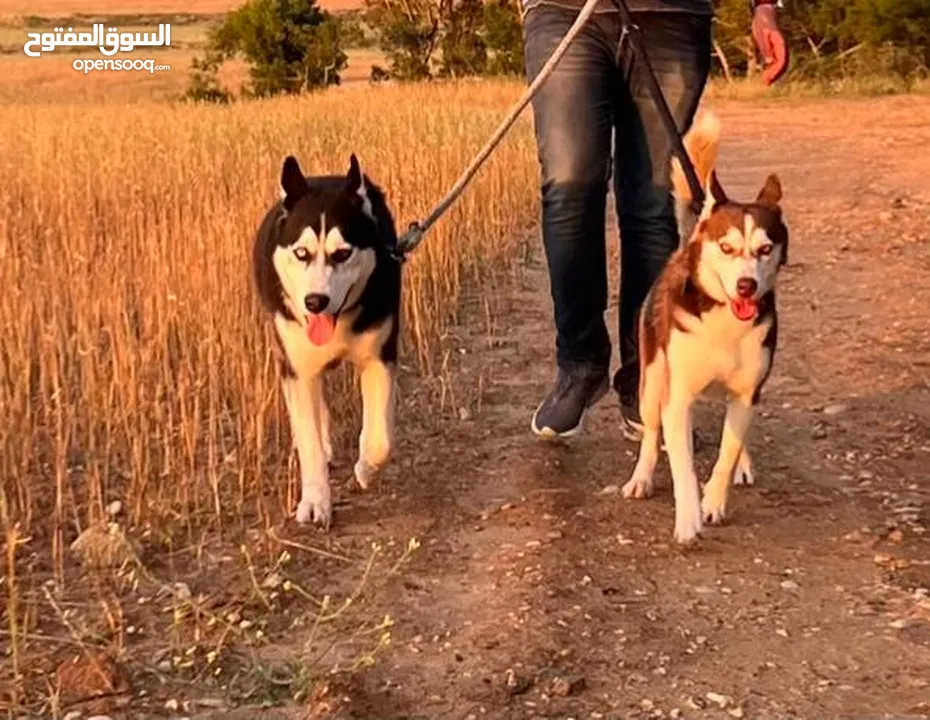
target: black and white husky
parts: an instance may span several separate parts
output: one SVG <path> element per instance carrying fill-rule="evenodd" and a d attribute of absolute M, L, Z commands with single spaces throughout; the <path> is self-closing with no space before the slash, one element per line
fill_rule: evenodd
<path fill-rule="evenodd" d="M 281 176 L 281 199 L 269 210 L 259 228 L 253 250 L 254 280 L 263 305 L 271 315 L 281 358 L 282 387 L 301 473 L 301 498 L 295 515 L 299 523 L 314 521 L 328 528 L 333 513 L 327 467 L 333 455 L 329 434 L 329 415 L 323 391 L 323 374 L 348 358 L 360 371 L 363 416 L 358 459 L 354 468 L 355 479 L 363 489 L 389 458 L 393 444 L 395 363 L 397 358 L 402 269 L 393 254 L 397 240 L 395 225 L 382 191 L 361 172 L 357 159 L 352 155 L 347 176 L 304 176 L 295 157 L 285 159 Z"/>

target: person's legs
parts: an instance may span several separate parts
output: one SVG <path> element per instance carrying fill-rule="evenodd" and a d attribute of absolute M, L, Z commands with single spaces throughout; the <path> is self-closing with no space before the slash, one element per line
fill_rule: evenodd
<path fill-rule="evenodd" d="M 548 265 L 556 331 L 556 351 L 559 374 L 556 385 L 534 414 L 532 428 L 538 434 L 546 436 L 571 436 L 579 430 L 584 411 L 607 391 L 611 348 L 604 320 L 607 290 L 604 223 L 613 113 L 613 90 L 615 83 L 614 47 L 595 19 L 578 36 L 532 102 L 541 171 L 542 228 L 544 248 Z M 573 22 L 577 12 L 550 6 L 538 6 L 529 12 L 524 23 L 526 73 L 530 81 L 537 75 Z"/>
<path fill-rule="evenodd" d="M 614 181 L 621 240 L 620 317 L 620 368 L 614 377 L 614 388 L 619 394 L 625 421 L 634 434 L 639 430 L 638 392 L 639 376 L 637 318 L 644 300 L 668 258 L 680 244 L 670 187 L 671 142 L 631 47 L 626 43 L 621 56 L 622 77 L 618 81 L 616 112 L 617 133 Z M 645 48 L 663 94 L 680 132 L 686 132 L 694 117 L 709 73 L 711 45 L 711 18 L 686 12 L 638 13 L 635 19 L 641 30 Z"/>

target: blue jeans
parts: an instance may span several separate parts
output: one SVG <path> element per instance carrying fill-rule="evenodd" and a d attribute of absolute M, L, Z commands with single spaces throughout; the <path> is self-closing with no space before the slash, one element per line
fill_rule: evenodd
<path fill-rule="evenodd" d="M 607 186 L 612 170 L 621 242 L 620 315 L 620 366 L 632 367 L 638 363 L 636 319 L 644 299 L 679 240 L 669 182 L 670 142 L 628 42 L 620 44 L 621 24 L 617 13 L 598 13 L 591 18 L 534 99 L 533 110 L 541 171 L 542 231 L 555 314 L 557 361 L 561 368 L 609 369 L 611 349 L 604 318 L 607 302 L 605 219 Z M 686 131 L 694 117 L 709 72 L 711 49 L 711 16 L 681 12 L 635 13 L 653 70 L 680 131 Z M 535 77 L 573 22 L 578 11 L 542 4 L 528 11 L 524 24 L 525 65 L 528 79 Z"/>

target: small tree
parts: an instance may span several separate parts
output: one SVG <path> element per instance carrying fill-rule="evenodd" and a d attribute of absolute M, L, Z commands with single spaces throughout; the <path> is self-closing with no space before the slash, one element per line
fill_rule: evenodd
<path fill-rule="evenodd" d="M 208 52 L 203 59 L 195 57 L 192 61 L 189 86 L 183 98 L 195 102 L 228 103 L 231 99 L 231 93 L 219 83 L 218 70 L 223 61 L 223 57 L 215 52 Z"/>
<path fill-rule="evenodd" d="M 442 62 L 440 75 L 456 77 L 479 75 L 486 73 L 488 60 L 487 47 L 481 35 L 484 17 L 483 0 L 461 0 L 449 10 L 440 44 Z"/>
<path fill-rule="evenodd" d="M 339 83 L 339 72 L 345 68 L 347 57 L 341 49 L 338 22 L 318 7 L 315 0 L 250 0 L 229 14 L 221 26 L 211 33 L 206 60 L 196 61 L 213 69 L 213 78 L 219 63 L 237 55 L 243 56 L 249 64 L 250 83 L 244 90 L 245 94 L 261 97 L 282 93 L 295 93 Z M 203 68 L 195 66 L 191 85 L 203 84 L 205 78 Z"/>
<path fill-rule="evenodd" d="M 521 75 L 524 71 L 524 55 L 522 26 L 519 13 L 514 0 L 491 0 L 484 6 L 483 19 L 485 42 L 490 54 L 486 73 L 494 75 Z"/>
<path fill-rule="evenodd" d="M 440 33 L 450 0 L 406 0 L 402 2 L 395 0 L 366 0 L 367 11 L 366 19 L 377 30 L 381 47 L 387 58 L 390 76 L 402 80 L 421 80 L 431 77 L 432 60 L 440 39 Z"/>

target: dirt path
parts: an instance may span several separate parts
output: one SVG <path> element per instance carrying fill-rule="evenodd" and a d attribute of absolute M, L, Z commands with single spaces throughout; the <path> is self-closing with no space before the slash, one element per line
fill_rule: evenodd
<path fill-rule="evenodd" d="M 455 343 L 465 352 L 459 385 L 482 382 L 484 404 L 428 442 L 410 439 L 401 450 L 401 468 L 387 475 L 381 493 L 342 517 L 339 531 L 396 540 L 418 533 L 424 545 L 389 609 L 398 621 L 392 652 L 366 676 L 345 708 L 363 717 L 674 717 L 676 707 L 687 717 L 928 717 L 930 711 L 930 560 L 928 468 L 930 464 L 930 282 L 930 237 L 925 223 L 930 207 L 930 161 L 914 151 L 930 144 L 930 101 L 908 98 L 798 106 L 722 106 L 726 132 L 721 174 L 733 196 L 754 193 L 768 171 L 779 171 L 786 189 L 793 253 L 781 287 L 785 337 L 750 441 L 759 465 L 757 487 L 737 490 L 734 515 L 726 526 L 708 530 L 698 550 L 683 552 L 671 543 L 672 508 L 667 469 L 663 467 L 658 495 L 651 501 L 632 503 L 609 491 L 629 477 L 635 448 L 618 437 L 616 400 L 609 396 L 592 414 L 586 435 L 566 445 L 542 444 L 528 433 L 529 416 L 552 377 L 552 337 L 547 280 L 538 252 L 499 309 L 497 328 L 465 330 Z M 721 408 L 708 401 L 698 420 L 704 444 L 697 461 L 705 477 L 714 458 Z M 550 693 L 552 673 L 583 678 L 584 687 L 563 698 Z M 522 690 L 508 689 L 509 670 Z"/>
<path fill-rule="evenodd" d="M 542 444 L 528 432 L 530 414 L 552 378 L 552 337 L 547 280 L 538 249 L 514 282 L 514 293 L 496 302 L 496 326 L 487 328 L 482 297 L 463 315 L 476 319 L 448 342 L 461 358 L 454 386 L 465 396 L 482 387 L 480 407 L 471 402 L 458 420 L 423 424 L 411 408 L 402 413 L 403 438 L 396 462 L 374 494 L 354 495 L 338 514 L 332 546 L 357 551 L 371 541 L 401 544 L 414 535 L 423 543 L 412 564 L 378 608 L 396 619 L 392 649 L 343 689 L 345 717 L 504 718 L 741 718 L 929 717 L 930 713 L 930 382 L 930 282 L 930 213 L 930 160 L 918 148 L 930 147 L 930 100 L 900 98 L 791 106 L 725 105 L 718 107 L 726 126 L 721 177 L 735 198 L 754 194 L 770 170 L 782 176 L 793 246 L 779 294 L 784 336 L 750 441 L 757 467 L 757 486 L 735 489 L 734 514 L 725 526 L 708 530 L 698 548 L 682 552 L 671 540 L 673 513 L 667 466 L 662 460 L 657 497 L 645 502 L 624 501 L 616 491 L 632 470 L 635 447 L 619 438 L 617 402 L 611 395 L 591 413 L 585 436 L 566 444 Z M 714 400 L 699 411 L 699 471 L 708 476 L 722 417 Z M 555 677 L 570 681 L 568 697 L 556 692 Z"/>

